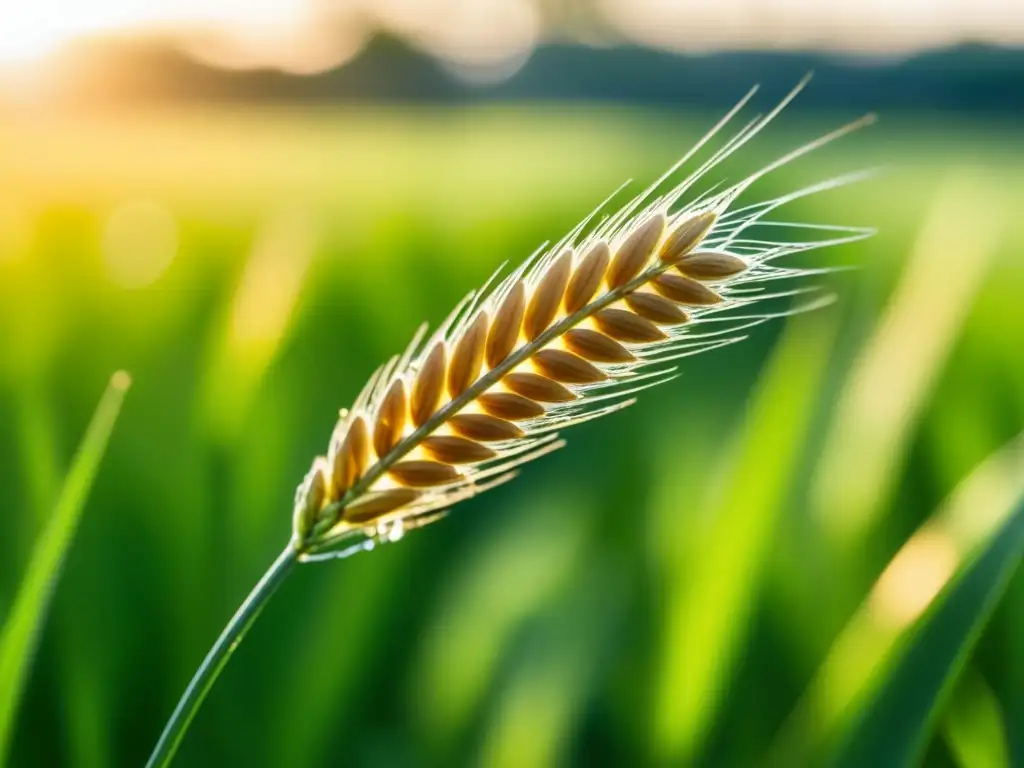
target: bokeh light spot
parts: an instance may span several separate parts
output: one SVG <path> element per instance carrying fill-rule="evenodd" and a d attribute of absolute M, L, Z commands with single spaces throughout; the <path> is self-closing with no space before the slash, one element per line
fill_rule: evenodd
<path fill-rule="evenodd" d="M 119 207 L 107 221 L 103 235 L 102 250 L 107 271 L 111 280 L 124 288 L 135 289 L 147 286 L 156 281 L 167 269 L 177 253 L 179 240 L 177 223 L 169 211 L 158 203 L 147 201 L 131 201 Z"/>
<path fill-rule="evenodd" d="M 904 627 L 920 616 L 947 582 L 959 565 L 960 556 L 956 542 L 943 531 L 932 529 L 922 529 L 906 544 L 881 575 L 870 598 L 870 604 L 876 619 L 886 626 Z"/>

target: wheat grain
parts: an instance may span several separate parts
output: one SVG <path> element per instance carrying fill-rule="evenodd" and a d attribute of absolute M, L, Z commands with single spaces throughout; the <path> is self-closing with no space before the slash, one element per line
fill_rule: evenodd
<path fill-rule="evenodd" d="M 630 310 L 639 316 L 657 324 L 668 325 L 678 325 L 687 322 L 688 316 L 675 302 L 658 295 L 643 290 L 639 290 L 625 297 L 625 301 Z M 655 279 L 660 280 L 664 275 Z"/>
<path fill-rule="evenodd" d="M 399 376 L 392 383 L 381 403 L 374 431 L 373 446 L 375 453 L 379 456 L 384 455 L 396 445 L 401 438 L 407 417 L 407 403 L 404 380 Z"/>
<path fill-rule="evenodd" d="M 686 305 L 709 305 L 716 304 L 722 301 L 722 297 L 700 282 L 689 277 L 666 273 L 657 277 L 651 282 L 651 286 L 660 294 L 673 302 Z"/>
<path fill-rule="evenodd" d="M 659 259 L 664 263 L 673 264 L 685 257 L 704 237 L 716 221 L 714 212 L 708 211 L 694 216 L 680 224 L 664 241 L 659 251 Z"/>
<path fill-rule="evenodd" d="M 448 425 L 457 433 L 469 439 L 487 442 L 513 440 L 523 437 L 524 433 L 522 429 L 509 421 L 491 415 L 474 413 L 460 413 L 451 417 L 448 421 Z"/>
<path fill-rule="evenodd" d="M 586 328 L 573 328 L 565 333 L 563 340 L 567 348 L 572 352 L 586 359 L 603 363 L 620 363 L 634 361 L 635 357 L 626 347 L 602 333 Z"/>
<path fill-rule="evenodd" d="M 351 523 L 356 524 L 371 522 L 386 514 L 411 503 L 418 498 L 419 492 L 409 488 L 393 488 L 382 491 L 374 492 L 368 492 L 348 505 L 345 511 L 346 520 Z"/>
<path fill-rule="evenodd" d="M 567 249 L 545 269 L 534 289 L 523 320 L 523 331 L 527 341 L 535 341 L 552 323 L 564 296 L 573 264 L 573 253 L 571 249 Z"/>
<path fill-rule="evenodd" d="M 612 307 L 595 312 L 592 319 L 600 331 L 614 339 L 637 344 L 652 343 L 660 341 L 667 338 L 667 334 L 651 321 L 626 309 Z"/>
<path fill-rule="evenodd" d="M 635 278 L 646 266 L 659 242 L 665 228 L 666 218 L 663 212 L 659 212 L 638 225 L 626 236 L 618 247 L 608 269 L 606 279 L 609 290 L 619 288 Z"/>
<path fill-rule="evenodd" d="M 452 435 L 434 435 L 424 439 L 422 445 L 427 454 L 439 461 L 455 464 L 474 463 L 488 460 L 494 458 L 498 453 L 482 444 L 466 438 Z"/>
<path fill-rule="evenodd" d="M 732 186 L 695 193 L 694 189 L 707 173 L 757 135 L 795 95 L 796 90 L 766 116 L 755 119 L 716 150 L 695 172 L 663 191 L 669 180 L 741 110 L 751 93 L 662 178 L 615 213 L 597 221 L 607 201 L 560 242 L 540 251 L 495 285 L 470 295 L 426 342 L 420 332 L 406 351 L 378 371 L 338 424 L 326 458 L 318 458 L 297 492 L 293 544 L 304 555 L 328 552 L 353 535 L 391 541 L 404 530 L 436 519 L 440 510 L 512 477 L 514 468 L 560 446 L 554 431 L 625 407 L 636 392 L 675 376 L 667 362 L 739 340 L 742 329 L 795 311 L 747 314 L 732 312 L 768 298 L 792 295 L 800 291 L 766 292 L 762 284 L 809 273 L 773 263 L 783 256 L 865 237 L 867 230 L 788 223 L 795 230 L 829 232 L 827 239 L 789 240 L 752 234 L 768 226 L 767 215 L 786 202 L 847 183 L 856 177 L 838 178 L 773 199 L 736 207 L 737 201 L 757 179 L 866 122 L 854 123 L 789 153 Z"/>
<path fill-rule="evenodd" d="M 731 254 L 722 252 L 701 252 L 689 255 L 683 258 L 676 264 L 676 268 L 684 275 L 700 280 L 718 280 L 728 278 L 743 272 L 748 266 L 741 258 Z"/>
<path fill-rule="evenodd" d="M 455 346 L 447 372 L 447 384 L 449 395 L 453 398 L 458 398 L 479 376 L 483 362 L 484 350 L 489 326 L 487 313 L 481 310 L 463 333 Z"/>
<path fill-rule="evenodd" d="M 410 411 L 411 422 L 417 427 L 424 425 L 437 408 L 441 400 L 445 377 L 445 369 L 447 358 L 447 347 L 444 340 L 439 340 L 425 357 L 418 372 L 413 390 Z"/>
<path fill-rule="evenodd" d="M 606 242 L 598 241 L 590 249 L 580 262 L 573 274 L 566 289 L 564 301 L 564 309 L 567 314 L 576 313 L 588 303 L 597 291 L 603 279 L 610 260 L 610 251 Z"/>
<path fill-rule="evenodd" d="M 392 479 L 403 485 L 414 487 L 427 487 L 443 485 L 456 481 L 462 476 L 452 464 L 440 461 L 426 460 L 409 460 L 407 461 L 400 461 L 390 466 L 387 471 Z"/>
<path fill-rule="evenodd" d="M 477 403 L 484 411 L 493 416 L 504 419 L 513 421 L 533 418 L 541 416 L 545 413 L 545 408 L 538 402 L 514 393 L 497 391 L 485 393 L 478 398 Z"/>
<path fill-rule="evenodd" d="M 369 461 L 370 451 L 367 422 L 363 415 L 357 415 L 344 428 L 336 431 L 336 436 L 333 444 L 338 447 L 332 449 L 328 459 L 332 469 L 328 492 L 336 494 L 346 492 L 364 474 Z M 338 438 L 339 431 L 342 436 Z"/>
<path fill-rule="evenodd" d="M 567 388 L 556 382 L 532 372 L 514 371 L 505 376 L 501 383 L 511 391 L 527 398 L 543 403 L 565 403 L 577 399 L 577 395 Z"/>
<path fill-rule="evenodd" d="M 487 338 L 486 351 L 486 364 L 492 369 L 502 362 L 513 350 L 520 336 L 526 305 L 525 284 L 520 280 L 513 285 L 496 313 Z"/>

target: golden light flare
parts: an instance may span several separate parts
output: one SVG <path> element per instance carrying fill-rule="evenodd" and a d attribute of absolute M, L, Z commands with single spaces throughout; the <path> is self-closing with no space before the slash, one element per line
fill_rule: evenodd
<path fill-rule="evenodd" d="M 303 206 L 288 204 L 270 213 L 257 233 L 234 293 L 224 307 L 224 318 L 211 340 L 203 400 L 212 434 L 218 439 L 228 440 L 237 432 L 257 392 L 266 371 L 280 351 L 289 331 L 307 273 L 313 261 L 319 239 L 319 228 L 314 214 Z"/>
<path fill-rule="evenodd" d="M 870 611 L 876 621 L 886 626 L 901 628 L 908 625 L 922 614 L 945 585 L 960 564 L 961 556 L 956 539 L 937 527 L 923 529 L 910 539 L 882 573 L 869 598 Z"/>
<path fill-rule="evenodd" d="M 102 252 L 108 275 L 113 282 L 122 287 L 130 289 L 142 288 L 152 284 L 165 272 L 177 254 L 179 241 L 178 226 L 173 216 L 167 208 L 157 202 L 137 200 L 125 203 L 115 210 L 105 225 L 102 241 Z"/>
<path fill-rule="evenodd" d="M 303 210 L 286 209 L 270 219 L 255 243 L 236 293 L 229 324 L 229 336 L 235 346 L 248 349 L 276 348 L 286 329 L 298 299 L 299 292 L 316 247 L 316 236 L 313 223 Z"/>

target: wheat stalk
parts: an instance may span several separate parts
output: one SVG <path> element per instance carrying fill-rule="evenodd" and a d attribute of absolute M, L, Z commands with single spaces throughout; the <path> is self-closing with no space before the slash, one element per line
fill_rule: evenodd
<path fill-rule="evenodd" d="M 687 176 L 672 185 L 672 178 L 737 116 L 757 91 L 753 88 L 694 148 L 642 193 L 611 214 L 609 197 L 558 243 L 541 248 L 504 278 L 502 266 L 481 290 L 470 293 L 431 336 L 422 326 L 404 352 L 376 371 L 350 408 L 342 411 L 325 456 L 317 457 L 296 493 L 292 539 L 226 627 L 196 673 L 161 736 L 148 765 L 167 766 L 209 688 L 273 591 L 298 562 L 349 556 L 434 521 L 456 503 L 511 479 L 519 466 L 561 447 L 558 430 L 628 407 L 637 392 L 675 378 L 674 360 L 740 341 L 744 330 L 773 318 L 820 306 L 828 297 L 776 312 L 745 309 L 766 301 L 808 292 L 809 287 L 771 291 L 766 285 L 823 271 L 780 266 L 774 262 L 789 255 L 861 239 L 871 232 L 862 228 L 768 221 L 768 215 L 789 202 L 860 179 L 864 173 L 834 178 L 770 199 L 739 206 L 741 196 L 767 174 L 872 121 L 870 115 L 793 150 L 732 185 L 697 190 L 706 175 L 760 133 L 805 86 L 806 78 L 771 111 L 748 122 Z M 819 239 L 781 239 L 777 226 L 821 234 Z"/>

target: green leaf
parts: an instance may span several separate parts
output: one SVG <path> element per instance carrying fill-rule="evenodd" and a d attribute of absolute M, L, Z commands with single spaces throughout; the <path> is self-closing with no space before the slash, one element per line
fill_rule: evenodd
<path fill-rule="evenodd" d="M 670 594 L 656 681 L 652 741 L 660 759 L 672 763 L 694 759 L 713 723 L 738 660 L 762 580 L 761 576 L 786 507 L 785 502 L 801 464 L 835 332 L 834 319 L 818 316 L 789 326 L 772 355 L 722 473 L 724 489 L 704 513 L 710 524 L 700 535 L 692 558 L 677 558 L 665 564 Z M 688 514 L 684 490 L 668 500 L 676 516 Z"/>
<path fill-rule="evenodd" d="M 414 708 L 425 738 L 441 763 L 451 763 L 450 750 L 468 730 L 486 702 L 489 690 L 521 627 L 554 598 L 577 566 L 585 547 L 588 530 L 585 518 L 570 514 L 581 505 L 572 489 L 555 493 L 549 488 L 536 492 L 536 500 L 524 502 L 516 514 L 494 515 L 499 521 L 486 541 L 461 563 L 442 592 L 434 612 L 440 618 L 424 632 L 414 674 Z"/>
<path fill-rule="evenodd" d="M 844 387 L 812 489 L 813 506 L 828 535 L 840 549 L 854 552 L 868 538 L 893 496 L 916 427 L 996 254 L 1004 226 L 1003 206 L 990 181 L 973 170 L 959 169 L 950 172 L 937 191 L 900 281 L 877 328 L 860 353 Z M 957 223 L 969 219 L 974 225 L 968 230 Z M 856 471 L 850 471 L 850 457 L 856 457 Z M 950 270 L 956 270 L 958 280 L 949 280 Z"/>
<path fill-rule="evenodd" d="M 903 766 L 918 760 L 935 728 L 936 717 L 1024 554 L 1024 436 L 1020 436 L 987 460 L 960 486 L 948 503 L 920 527 L 886 567 L 859 610 L 840 635 L 776 745 L 775 759 L 778 765 L 809 764 Z"/>
<path fill-rule="evenodd" d="M 72 540 L 87 497 L 130 382 L 127 373 L 118 372 L 112 378 L 99 403 L 66 477 L 52 516 L 37 542 L 25 575 L 0 632 L 0 765 L 4 764 L 9 750 L 15 717 L 55 587 L 60 575 L 65 556 Z"/>
<path fill-rule="evenodd" d="M 902 766 L 918 764 L 935 728 L 937 715 L 956 682 L 968 658 L 1024 555 L 1024 502 L 1022 498 L 1004 523 L 990 539 L 974 561 L 967 565 L 937 599 L 933 607 L 914 630 L 904 653 L 888 674 L 874 697 L 863 709 L 861 718 L 838 751 L 835 765 L 853 767 L 868 765 Z"/>
<path fill-rule="evenodd" d="M 493 703 L 487 709 L 487 722 L 481 732 L 479 756 L 473 764 L 498 768 L 539 767 L 565 765 L 582 722 L 602 680 L 606 662 L 612 649 L 610 643 L 626 617 L 627 596 L 623 574 L 607 564 L 600 564 L 574 578 L 522 628 L 516 639 L 517 652 L 506 660 L 507 669 L 491 694 Z"/>
<path fill-rule="evenodd" d="M 969 668 L 963 676 L 946 710 L 943 720 L 943 733 L 952 755 L 960 768 L 1010 768 L 1011 764 L 1006 726 L 999 702 L 994 692 L 977 670 Z"/>

